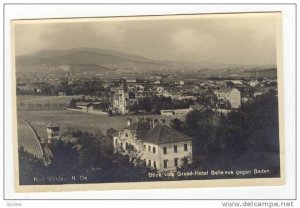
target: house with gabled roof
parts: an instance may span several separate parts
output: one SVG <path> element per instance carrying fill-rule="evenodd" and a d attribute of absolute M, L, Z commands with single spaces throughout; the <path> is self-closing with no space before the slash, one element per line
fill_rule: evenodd
<path fill-rule="evenodd" d="M 192 139 L 186 135 L 183 134 L 166 125 L 163 118 L 160 122 L 156 119 L 154 120 L 140 119 L 134 122 L 128 117 L 127 126 L 120 131 L 118 135 L 113 138 L 113 144 L 115 151 L 125 155 L 130 153 L 132 151 L 140 153 L 141 157 L 145 162 L 148 167 L 162 171 L 167 171 L 174 170 L 178 167 L 182 166 L 184 158 L 190 163 L 192 162 Z"/>

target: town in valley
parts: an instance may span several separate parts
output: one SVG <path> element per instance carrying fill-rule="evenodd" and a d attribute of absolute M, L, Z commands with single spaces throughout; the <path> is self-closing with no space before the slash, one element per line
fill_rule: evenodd
<path fill-rule="evenodd" d="M 16 25 L 15 87 L 16 97 L 19 179 L 20 185 L 133 182 L 190 180 L 280 177 L 280 171 L 278 95 L 278 72 L 274 44 L 274 31 L 269 22 L 273 24 L 271 17 L 254 19 L 224 19 L 200 20 L 154 21 L 148 24 L 130 22 L 89 22 L 85 23 L 44 25 L 48 30 L 40 29 L 40 24 L 29 27 L 25 24 Z M 71 33 L 77 33 L 79 38 L 71 37 Z M 27 42 L 29 36 L 36 44 Z M 62 25 L 68 25 L 68 32 Z M 202 34 L 206 29 L 208 36 Z M 164 33 L 155 33 L 163 29 Z M 268 31 L 260 33 L 256 31 Z"/>

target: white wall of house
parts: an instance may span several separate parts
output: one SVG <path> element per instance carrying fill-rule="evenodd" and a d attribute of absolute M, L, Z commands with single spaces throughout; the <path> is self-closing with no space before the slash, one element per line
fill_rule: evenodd
<path fill-rule="evenodd" d="M 158 145 L 149 143 L 143 142 L 143 147 L 142 151 L 143 155 L 142 157 L 145 161 L 147 166 L 152 167 L 150 168 L 155 168 L 159 169 L 160 167 L 160 159 L 159 161 L 160 156 L 159 151 L 159 147 Z"/>
<path fill-rule="evenodd" d="M 113 140 L 113 145 L 115 149 L 116 150 L 120 148 L 122 150 L 126 151 L 126 150 L 128 146 L 132 146 L 134 150 L 139 151 L 140 151 L 141 147 L 141 146 L 135 137 L 135 135 L 132 135 L 130 131 L 124 130 L 118 137 L 114 137 Z"/>
<path fill-rule="evenodd" d="M 172 170 L 176 169 L 175 162 L 175 158 L 177 158 L 179 168 L 181 165 L 181 159 L 185 157 L 190 157 L 191 160 L 188 162 L 192 162 L 192 141 L 186 141 L 184 142 L 179 142 L 175 143 L 163 144 L 159 145 L 159 169 L 162 170 Z M 167 168 L 164 167 L 164 161 L 167 161 Z M 174 151 L 174 146 L 177 146 L 177 152 Z M 187 146 L 187 150 L 184 149 L 184 145 L 186 144 Z M 164 154 L 164 147 L 166 147 L 166 154 Z"/>
<path fill-rule="evenodd" d="M 239 108 L 241 104 L 241 96 L 240 91 L 236 89 L 232 89 L 231 91 L 227 92 L 218 92 L 218 91 L 214 93 L 217 95 L 217 96 L 219 100 L 221 100 L 228 101 L 230 104 L 232 108 Z"/>
<path fill-rule="evenodd" d="M 52 143 L 50 142 L 54 139 L 59 139 L 59 135 L 60 131 L 59 127 L 55 128 L 48 128 L 47 126 L 47 134 L 48 138 L 47 139 L 48 143 Z"/>
<path fill-rule="evenodd" d="M 232 108 L 239 108 L 241 104 L 241 97 L 240 93 L 237 89 L 233 89 L 230 94 L 230 103 Z"/>
<path fill-rule="evenodd" d="M 182 158 L 187 157 L 191 160 L 188 162 L 192 162 L 192 141 L 178 142 L 174 143 L 162 144 L 161 145 L 144 142 L 138 142 L 130 133 L 125 130 L 122 134 L 113 138 L 113 143 L 115 150 L 121 149 L 126 152 L 126 143 L 134 147 L 136 151 L 140 151 L 142 157 L 145 161 L 147 166 L 163 171 L 176 170 L 175 158 L 178 162 L 177 166 L 180 167 Z M 174 146 L 177 146 L 177 152 L 174 151 Z M 167 161 L 167 167 L 164 166 L 165 161 Z M 185 145 L 187 145 L 187 149 L 185 151 Z M 166 153 L 165 155 L 164 148 L 166 148 Z M 127 137 L 126 135 L 127 132 Z"/>

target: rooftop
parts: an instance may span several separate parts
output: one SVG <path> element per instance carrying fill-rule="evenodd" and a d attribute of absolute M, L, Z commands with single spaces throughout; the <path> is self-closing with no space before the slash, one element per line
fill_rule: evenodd
<path fill-rule="evenodd" d="M 183 134 L 164 124 L 160 124 L 160 123 L 156 125 L 154 125 L 156 126 L 148 131 L 148 132 L 143 139 L 144 142 L 147 142 L 155 144 L 161 144 L 178 142 L 189 141 L 191 140 L 191 138 Z"/>
<path fill-rule="evenodd" d="M 153 125 L 156 125 L 152 128 L 150 127 L 154 124 L 150 121 L 139 121 L 133 123 L 129 126 L 128 126 L 124 128 L 131 131 L 135 131 L 134 133 L 137 137 L 139 139 L 145 142 L 147 142 L 155 144 L 161 144 L 177 142 L 187 141 L 191 140 L 191 138 L 181 133 L 166 125 L 162 123 L 157 123 Z"/>

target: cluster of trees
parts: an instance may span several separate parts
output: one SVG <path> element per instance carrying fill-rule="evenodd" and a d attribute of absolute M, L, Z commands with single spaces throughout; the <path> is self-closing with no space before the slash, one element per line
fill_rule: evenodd
<path fill-rule="evenodd" d="M 56 140 L 49 144 L 49 148 L 53 155 L 52 161 L 50 165 L 44 167 L 42 160 L 20 148 L 19 153 L 20 183 L 24 185 L 29 184 L 75 183 L 112 182 L 147 180 L 147 168 L 140 166 L 135 166 L 129 157 L 125 157 L 119 154 L 115 154 L 113 151 L 111 142 L 112 138 L 116 131 L 115 129 L 107 129 L 107 135 L 104 135 L 100 132 L 89 132 L 69 129 L 62 134 L 62 139 Z M 55 182 L 49 182 L 46 178 L 52 176 L 58 176 L 65 177 L 67 181 Z M 73 181 L 71 176 L 79 176 L 81 175 L 87 177 L 87 181 Z M 34 177 L 45 178 L 46 181 L 34 182 Z"/>
<path fill-rule="evenodd" d="M 174 100 L 169 97 L 157 96 L 155 95 L 151 97 L 147 97 L 140 99 L 139 100 L 139 104 L 135 104 L 129 109 L 134 112 L 143 111 L 147 113 L 160 114 L 160 110 L 171 109 L 190 108 L 188 107 L 196 102 L 194 100 L 188 99 L 178 100 Z"/>
<path fill-rule="evenodd" d="M 98 96 L 102 95 L 105 91 L 105 89 L 102 84 L 98 81 L 86 81 L 78 83 L 74 85 L 70 86 L 67 81 L 62 81 L 60 85 L 58 87 L 58 91 L 64 92 L 68 95 L 77 95 L 81 94 L 86 95 L 93 95 Z"/>
<path fill-rule="evenodd" d="M 218 98 L 217 97 L 212 90 L 207 90 L 209 91 L 203 92 L 198 94 L 197 97 L 196 103 L 202 105 L 209 107 L 211 107 L 215 108 L 218 102 Z"/>
<path fill-rule="evenodd" d="M 64 110 L 69 105 L 66 103 L 33 103 L 20 102 L 17 107 L 18 111 L 22 111 L 23 110 L 27 111 L 34 110 Z"/>
<path fill-rule="evenodd" d="M 100 96 L 106 93 L 106 91 L 102 84 L 98 81 L 87 81 L 79 82 L 75 84 L 69 85 L 68 81 L 64 80 L 59 83 L 59 84 L 55 85 L 48 83 L 44 83 L 37 85 L 39 86 L 34 86 L 30 88 L 18 87 L 18 85 L 16 89 L 17 95 L 44 95 L 57 96 L 59 92 L 63 92 L 67 95 L 78 95 L 82 94 L 87 95 L 93 95 Z"/>
<path fill-rule="evenodd" d="M 257 97 L 256 99 L 243 105 L 240 110 L 231 112 L 226 116 L 215 112 L 210 109 L 203 111 L 193 111 L 189 113 L 184 121 L 177 119 L 171 120 L 171 126 L 175 129 L 190 136 L 193 140 L 193 160 L 196 167 L 202 167 L 211 168 L 215 167 L 234 168 L 249 168 L 270 167 L 274 168 L 274 174 L 279 174 L 279 134 L 278 111 L 278 99 L 275 94 L 269 93 Z"/>

